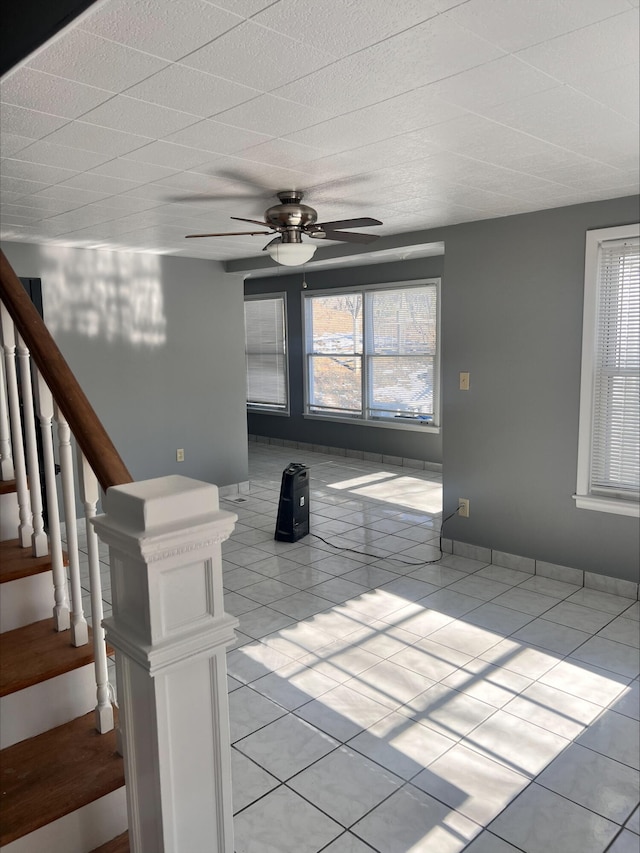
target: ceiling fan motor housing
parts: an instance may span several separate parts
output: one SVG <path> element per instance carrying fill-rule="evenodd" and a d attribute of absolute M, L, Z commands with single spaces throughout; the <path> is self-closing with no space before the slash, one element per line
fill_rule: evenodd
<path fill-rule="evenodd" d="M 317 220 L 317 213 L 313 208 L 300 203 L 303 193 L 294 191 L 282 191 L 277 194 L 282 203 L 268 208 L 265 212 L 265 221 L 276 230 L 285 231 L 290 228 L 293 233 L 300 234 L 300 230 L 313 225 Z"/>

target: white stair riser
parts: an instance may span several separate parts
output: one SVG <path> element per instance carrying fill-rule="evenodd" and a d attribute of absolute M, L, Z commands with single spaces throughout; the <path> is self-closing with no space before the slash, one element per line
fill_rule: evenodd
<path fill-rule="evenodd" d="M 91 711 L 96 706 L 96 689 L 93 663 L 0 698 L 0 717 L 2 724 L 0 731 L 0 748 L 4 748 L 63 724 Z"/>
<path fill-rule="evenodd" d="M 15 493 L 9 493 L 0 495 L 0 541 L 5 541 L 18 538 L 18 528 L 20 523 L 17 499 Z"/>
<path fill-rule="evenodd" d="M 46 571 L 31 576 L 4 583 L 0 588 L 0 633 L 16 629 L 38 621 L 52 617 L 54 602 L 54 591 L 51 571 Z"/>
<path fill-rule="evenodd" d="M 124 786 L 107 795 L 3 847 L 1 853 L 42 853 L 46 851 L 64 851 L 64 853 L 88 853 L 124 832 L 127 828 L 127 818 L 125 788 Z"/>

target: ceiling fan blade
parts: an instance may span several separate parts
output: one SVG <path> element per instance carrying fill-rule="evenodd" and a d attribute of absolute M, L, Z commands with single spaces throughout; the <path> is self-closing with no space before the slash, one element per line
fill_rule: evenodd
<path fill-rule="evenodd" d="M 238 217 L 232 216 L 230 218 L 237 221 L 241 221 L 264 226 L 271 227 L 267 222 Z"/>
<path fill-rule="evenodd" d="M 317 223 L 315 224 L 314 228 L 320 228 L 326 231 L 327 229 L 332 230 L 343 228 L 355 228 L 382 225 L 383 223 L 379 220 L 367 217 L 359 218 Z"/>
<path fill-rule="evenodd" d="M 238 236 L 243 235 L 247 236 L 262 235 L 269 235 L 273 233 L 272 231 L 254 231 L 252 232 L 227 232 L 204 234 L 193 234 L 185 235 L 185 238 L 217 237 L 228 236 Z"/>
<path fill-rule="evenodd" d="M 356 243 L 369 243 L 379 239 L 379 235 L 346 232 L 325 230 L 324 233 L 324 239 Z M 312 237 L 317 235 L 310 234 Z"/>

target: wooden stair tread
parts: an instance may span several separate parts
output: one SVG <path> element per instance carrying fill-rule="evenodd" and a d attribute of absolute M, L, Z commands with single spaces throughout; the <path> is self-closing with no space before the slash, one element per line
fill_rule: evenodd
<path fill-rule="evenodd" d="M 0 634 L 0 697 L 28 687 L 93 662 L 94 656 L 90 628 L 88 644 L 76 648 L 71 645 L 71 631 L 55 632 L 52 617 Z"/>
<path fill-rule="evenodd" d="M 101 736 L 94 729 L 94 712 L 90 713 L 37 736 L 6 748 L 0 752 L 0 812 L 1 816 L 0 845 L 1 847 L 100 798 L 124 785 L 124 771 L 123 760 L 116 752 L 115 730 Z"/>
<path fill-rule="evenodd" d="M 33 557 L 30 548 L 21 548 L 17 538 L 0 542 L 0 583 L 8 582 L 51 570 L 51 556 Z M 67 553 L 63 553 L 64 565 L 68 564 Z"/>
<path fill-rule="evenodd" d="M 130 849 L 128 832 L 125 832 L 98 848 L 94 849 L 91 853 L 130 853 Z"/>
<path fill-rule="evenodd" d="M 17 488 L 16 479 L 11 479 L 13 480 L 0 481 L 0 495 L 3 495 L 17 492 Z"/>

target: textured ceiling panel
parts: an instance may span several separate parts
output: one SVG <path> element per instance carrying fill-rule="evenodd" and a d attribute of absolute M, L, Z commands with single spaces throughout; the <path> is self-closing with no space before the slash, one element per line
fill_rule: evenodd
<path fill-rule="evenodd" d="M 2 234 L 5 239 L 159 252 L 219 259 L 263 257 L 261 237 L 184 239 L 184 234 L 244 229 L 230 215 L 259 219 L 281 189 L 302 189 L 322 220 L 372 216 L 384 221 L 375 232 L 397 242 L 411 242 L 409 231 L 629 194 L 638 189 L 638 0 L 326 0 L 317 4 L 294 0 L 103 0 L 7 74 L 0 85 Z M 326 261 L 337 244 L 327 240 L 314 257 Z"/>

